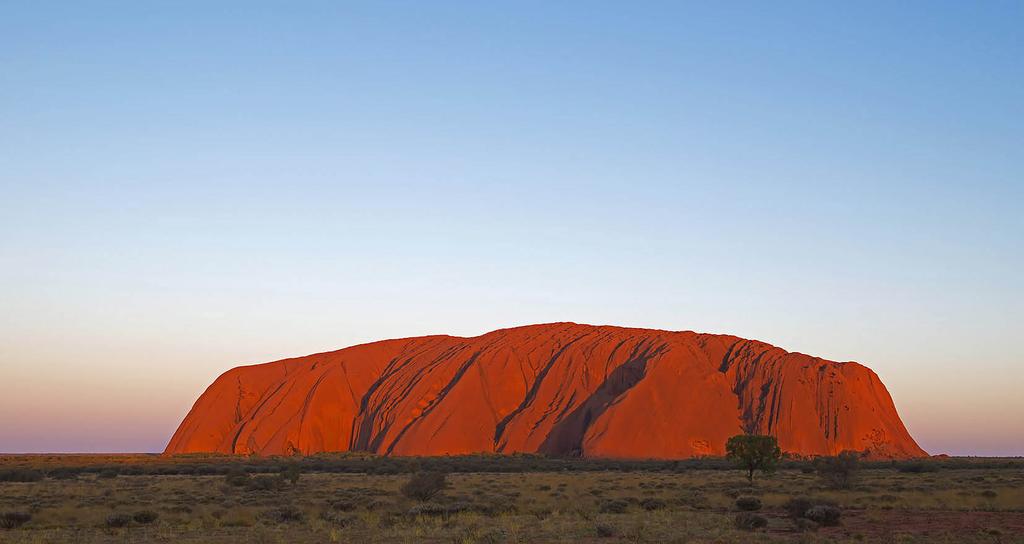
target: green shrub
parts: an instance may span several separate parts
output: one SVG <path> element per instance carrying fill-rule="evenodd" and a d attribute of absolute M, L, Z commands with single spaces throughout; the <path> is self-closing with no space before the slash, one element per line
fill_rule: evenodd
<path fill-rule="evenodd" d="M 783 504 L 783 509 L 790 517 L 795 519 L 804 517 L 805 512 L 816 504 L 813 499 L 801 496 L 791 498 Z"/>
<path fill-rule="evenodd" d="M 98 478 L 105 479 L 112 479 L 118 477 L 119 473 L 118 469 L 112 468 L 107 468 L 100 471 L 97 475 Z"/>
<path fill-rule="evenodd" d="M 329 524 L 342 528 L 351 525 L 359 519 L 355 515 L 345 514 L 338 512 L 329 510 L 320 513 L 320 519 Z"/>
<path fill-rule="evenodd" d="M 423 502 L 430 500 L 437 495 L 447 487 L 447 475 L 442 472 L 431 471 L 427 472 L 420 472 L 414 473 L 406 483 L 400 488 L 400 492 L 406 497 L 415 500 Z"/>
<path fill-rule="evenodd" d="M 838 507 L 829 505 L 816 505 L 805 511 L 804 517 L 823 526 L 835 526 L 839 524 L 841 515 L 841 511 Z"/>
<path fill-rule="evenodd" d="M 627 512 L 629 505 L 628 501 L 617 499 L 609 500 L 602 501 L 599 507 L 599 513 L 608 513 L 619 514 Z"/>
<path fill-rule="evenodd" d="M 939 471 L 939 464 L 937 463 L 925 461 L 912 461 L 898 465 L 898 471 L 904 473 L 927 473 Z"/>
<path fill-rule="evenodd" d="M 820 457 L 815 460 L 814 467 L 820 478 L 831 487 L 839 489 L 847 489 L 851 487 L 858 473 L 861 453 L 852 451 L 844 451 L 833 457 Z"/>
<path fill-rule="evenodd" d="M 533 516 L 538 520 L 542 521 L 550 517 L 554 512 L 553 508 L 548 507 L 540 506 L 536 506 L 529 509 L 528 513 Z"/>
<path fill-rule="evenodd" d="M 47 473 L 47 477 L 56 480 L 70 480 L 77 479 L 80 472 L 78 469 L 60 467 L 51 470 Z"/>
<path fill-rule="evenodd" d="M 518 509 L 515 502 L 495 497 L 486 497 L 477 502 L 473 502 L 470 506 L 470 510 L 488 516 L 496 516 L 502 514 L 509 514 L 516 513 Z"/>
<path fill-rule="evenodd" d="M 146 525 L 155 522 L 159 517 L 157 513 L 152 511 L 147 510 L 145 511 L 141 511 L 135 512 L 132 516 L 132 520 L 136 523 Z"/>
<path fill-rule="evenodd" d="M 756 497 L 746 496 L 738 497 L 735 502 L 737 509 L 744 511 L 759 511 L 762 507 L 762 503 L 760 499 Z"/>
<path fill-rule="evenodd" d="M 739 529 L 748 531 L 752 531 L 757 529 L 766 527 L 768 522 L 766 518 L 760 515 L 749 512 L 740 512 L 735 516 L 734 521 L 735 526 Z"/>
<path fill-rule="evenodd" d="M 599 538 L 609 538 L 615 536 L 615 532 L 614 528 L 610 525 L 606 524 L 598 524 L 596 527 L 596 533 Z"/>
<path fill-rule="evenodd" d="M 793 521 L 795 529 L 799 532 L 811 532 L 815 531 L 819 528 L 819 524 L 811 520 L 802 517 L 800 518 L 795 518 Z"/>
<path fill-rule="evenodd" d="M 287 481 L 293 485 L 295 485 L 300 479 L 302 471 L 298 464 L 289 464 L 280 470 L 280 476 L 282 480 Z"/>
<path fill-rule="evenodd" d="M 805 497 L 797 497 L 789 499 L 783 506 L 783 508 L 793 520 L 807 519 L 812 521 L 819 525 L 826 526 L 830 526 L 837 525 L 841 516 L 841 510 L 835 504 L 830 501 Z"/>
<path fill-rule="evenodd" d="M 106 518 L 105 522 L 107 527 L 112 528 L 118 528 L 127 527 L 132 521 L 132 516 L 125 514 L 112 514 Z"/>
<path fill-rule="evenodd" d="M 246 486 L 250 480 L 250 475 L 241 467 L 233 467 L 225 474 L 225 482 L 229 485 L 237 487 Z"/>
<path fill-rule="evenodd" d="M 348 512 L 356 510 L 357 505 L 354 501 L 347 499 L 340 499 L 330 502 L 330 505 L 333 510 L 341 512 Z"/>
<path fill-rule="evenodd" d="M 391 502 L 385 500 L 375 499 L 371 499 L 365 504 L 365 509 L 369 511 L 378 510 L 385 510 L 392 506 Z"/>
<path fill-rule="evenodd" d="M 410 517 L 422 516 L 447 518 L 454 514 L 462 512 L 469 511 L 475 509 L 472 505 L 462 502 L 457 502 L 450 504 L 444 505 L 432 503 L 424 503 L 413 506 L 407 513 Z"/>
<path fill-rule="evenodd" d="M 266 521 L 276 523 L 295 523 L 302 522 L 305 518 L 304 513 L 296 507 L 289 505 L 279 507 L 270 509 L 265 511 L 260 514 L 260 518 Z"/>
<path fill-rule="evenodd" d="M 656 498 L 646 498 L 640 501 L 640 505 L 644 510 L 651 511 L 663 509 L 667 506 L 666 502 L 664 500 Z"/>
<path fill-rule="evenodd" d="M 415 517 L 416 516 L 441 517 L 447 513 L 447 510 L 444 505 L 429 503 L 424 503 L 413 506 L 408 512 L 408 515 Z"/>
<path fill-rule="evenodd" d="M 31 514 L 24 512 L 4 512 L 0 514 L 0 528 L 7 529 L 14 529 L 19 527 L 30 521 L 32 517 Z"/>
<path fill-rule="evenodd" d="M 258 475 L 249 479 L 246 483 L 246 489 L 250 491 L 275 491 L 280 488 L 284 480 L 278 476 L 262 475 Z"/>

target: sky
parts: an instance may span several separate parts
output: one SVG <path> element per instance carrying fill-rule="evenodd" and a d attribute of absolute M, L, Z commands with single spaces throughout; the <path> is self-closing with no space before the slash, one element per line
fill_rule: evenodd
<path fill-rule="evenodd" d="M 217 375 L 234 366 L 330 350 L 378 339 L 440 333 L 470 336 L 507 326 L 562 321 L 734 334 L 834 360 L 863 362 L 880 374 L 910 432 L 929 453 L 1024 456 L 1024 4 L 1017 2 L 366 2 L 11 2 L 0 6 L 0 452 L 160 451 L 199 394 Z"/>

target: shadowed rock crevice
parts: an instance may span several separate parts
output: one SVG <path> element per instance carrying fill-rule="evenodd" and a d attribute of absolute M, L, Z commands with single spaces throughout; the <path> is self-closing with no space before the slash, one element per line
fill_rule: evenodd
<path fill-rule="evenodd" d="M 447 385 L 440 392 L 436 398 L 432 399 L 420 415 L 415 417 L 401 429 L 384 453 L 391 454 L 395 447 L 412 425 L 426 417 L 442 401 L 460 379 L 464 376 L 466 372 L 474 363 L 480 355 L 480 352 L 475 352 L 467 361 L 461 365 Z M 442 426 L 448 421 L 446 419 L 442 421 Z"/>
<path fill-rule="evenodd" d="M 647 346 L 642 348 L 638 345 L 627 361 L 614 369 L 590 397 L 568 415 L 557 422 L 539 448 L 540 453 L 559 456 L 581 456 L 583 452 L 583 440 L 592 422 L 598 418 L 613 405 L 618 398 L 625 394 L 645 377 L 648 362 L 662 353 L 667 348 L 663 346 L 655 347 Z"/>
<path fill-rule="evenodd" d="M 494 437 L 495 451 L 503 451 L 506 445 L 502 443 L 502 436 L 508 424 L 534 402 L 538 391 L 543 383 L 546 376 L 562 354 L 581 338 L 581 337 L 572 340 L 559 348 L 537 375 L 525 397 L 516 409 L 498 423 L 495 429 Z"/>

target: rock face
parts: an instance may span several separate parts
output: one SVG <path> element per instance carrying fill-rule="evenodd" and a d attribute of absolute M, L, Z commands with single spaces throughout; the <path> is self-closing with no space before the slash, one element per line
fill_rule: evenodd
<path fill-rule="evenodd" d="M 927 455 L 908 434 L 884 385 L 873 371 L 854 362 L 838 363 L 783 350 L 761 342 L 720 335 L 560 323 L 499 330 L 472 338 L 434 336 L 380 341 L 326 353 L 231 369 L 219 377 L 200 397 L 169 442 L 166 453 L 213 452 L 265 455 L 357 450 L 389 455 L 428 455 L 525 452 L 622 458 L 679 458 L 723 454 L 727 438 L 745 432 L 775 435 L 784 451 L 804 455 L 830 455 L 847 449 L 865 451 L 875 458 L 903 458 Z"/>

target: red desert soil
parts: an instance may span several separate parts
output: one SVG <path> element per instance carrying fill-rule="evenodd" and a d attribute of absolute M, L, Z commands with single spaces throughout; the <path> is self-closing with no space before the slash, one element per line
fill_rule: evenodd
<path fill-rule="evenodd" d="M 169 442 L 165 453 L 214 452 L 265 455 L 359 450 L 391 455 L 436 455 L 484 452 L 511 453 L 520 452 L 624 458 L 679 458 L 723 454 L 726 439 L 743 431 L 777 436 L 784 451 L 805 455 L 828 455 L 847 449 L 865 451 L 878 458 L 907 458 L 927 455 L 908 434 L 884 385 L 873 371 L 855 362 L 838 363 L 784 350 L 765 343 L 723 335 L 558 323 L 498 330 L 473 338 L 433 336 L 381 341 L 340 350 L 228 370 L 202 394 Z"/>

